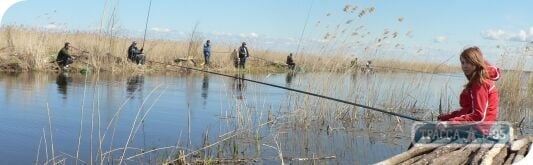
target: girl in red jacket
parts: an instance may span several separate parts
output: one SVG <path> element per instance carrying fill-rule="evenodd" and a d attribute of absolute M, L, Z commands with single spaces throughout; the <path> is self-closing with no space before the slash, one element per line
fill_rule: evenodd
<path fill-rule="evenodd" d="M 470 47 L 463 51 L 460 56 L 461 67 L 468 81 L 460 95 L 460 104 L 461 108 L 449 114 L 443 114 L 438 116 L 439 121 L 451 121 L 452 124 L 458 124 L 467 121 L 471 124 L 496 121 L 498 114 L 498 110 L 499 94 L 494 82 L 500 78 L 500 69 L 491 65 L 484 60 L 481 50 L 477 47 Z M 487 126 L 478 125 L 480 130 L 486 135 L 490 129 L 490 124 Z"/>

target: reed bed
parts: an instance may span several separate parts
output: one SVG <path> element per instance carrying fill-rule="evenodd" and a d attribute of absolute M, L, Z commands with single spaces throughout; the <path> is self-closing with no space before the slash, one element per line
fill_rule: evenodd
<path fill-rule="evenodd" d="M 75 71 L 85 68 L 90 68 L 96 71 L 125 72 L 137 71 L 150 72 L 168 72 L 168 65 L 176 65 L 175 60 L 179 58 L 193 59 L 196 67 L 203 67 L 203 56 L 201 50 L 204 39 L 193 33 L 188 41 L 176 41 L 156 39 L 146 41 L 145 48 L 148 64 L 142 71 L 126 59 L 126 50 L 133 40 L 140 42 L 141 38 L 110 36 L 93 32 L 69 31 L 50 31 L 20 26 L 5 26 L 0 29 L 0 35 L 5 37 L 4 41 L 0 43 L 0 56 L 1 60 L 0 67 L 4 72 L 39 71 L 50 71 L 57 70 L 57 66 L 53 61 L 64 42 L 70 42 L 74 46 L 80 49 L 71 51 L 78 59 L 74 65 Z M 336 52 L 317 54 L 303 52 L 296 57 L 297 66 L 306 71 L 320 71 L 341 72 L 353 70 L 364 65 L 365 58 L 359 59 L 359 64 L 352 65 L 354 58 L 347 56 L 345 52 Z M 286 70 L 285 63 L 288 52 L 279 52 L 268 50 L 255 49 L 250 45 L 251 55 L 248 71 L 253 73 L 262 72 L 281 72 Z M 397 61 L 375 59 L 373 67 L 391 70 L 409 70 L 429 72 L 450 72 L 458 69 L 456 67 L 448 67 L 430 68 L 435 64 L 419 62 Z M 237 49 L 239 45 L 222 44 L 213 46 L 212 64 L 209 68 L 224 72 L 236 72 L 230 55 L 233 49 Z M 81 50 L 89 52 L 84 54 Z"/>

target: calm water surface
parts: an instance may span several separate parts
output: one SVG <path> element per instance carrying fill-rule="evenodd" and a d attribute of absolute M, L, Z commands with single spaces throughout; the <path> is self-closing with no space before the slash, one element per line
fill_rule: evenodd
<path fill-rule="evenodd" d="M 74 163 L 79 144 L 79 159 L 87 163 L 100 161 L 100 153 L 107 153 L 113 158 L 105 162 L 118 161 L 129 138 L 128 148 L 124 154 L 129 164 L 160 162 L 168 157 L 174 158 L 177 150 L 183 150 L 187 153 L 209 144 L 216 144 L 198 156 L 217 157 L 228 159 L 235 158 L 251 160 L 261 164 L 279 164 L 280 149 L 286 162 L 307 164 L 312 162 L 296 158 L 327 158 L 335 155 L 335 159 L 317 159 L 315 163 L 367 164 L 376 162 L 404 151 L 408 145 L 411 121 L 396 118 L 350 106 L 237 79 L 199 73 L 183 74 L 106 74 L 94 75 L 46 73 L 23 73 L 19 74 L 0 74 L 0 156 L 0 164 L 30 164 L 38 160 L 40 164 L 52 159 L 52 153 L 59 160 L 65 159 L 68 165 Z M 453 106 L 457 106 L 457 97 L 464 79 L 461 75 L 442 76 L 402 73 L 350 74 L 310 73 L 284 74 L 236 75 L 252 79 L 326 95 L 429 120 L 436 115 L 439 99 L 443 98 Z M 135 157 L 139 153 L 159 148 L 159 150 Z M 414 109 L 402 111 L 414 105 Z M 226 139 L 230 135 L 235 137 Z"/>

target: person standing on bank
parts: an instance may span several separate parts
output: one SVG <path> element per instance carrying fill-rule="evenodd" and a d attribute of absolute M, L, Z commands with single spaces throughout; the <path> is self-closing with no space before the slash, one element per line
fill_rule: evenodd
<path fill-rule="evenodd" d="M 480 122 L 489 122 L 496 121 L 498 117 L 499 93 L 494 83 L 500 78 L 500 69 L 490 64 L 485 60 L 481 51 L 478 47 L 471 47 L 464 50 L 460 55 L 460 60 L 462 69 L 468 81 L 460 95 L 459 103 L 461 108 L 449 114 L 442 114 L 437 117 L 441 121 L 449 121 L 453 124 L 464 122 L 473 122 L 478 123 L 477 128 L 485 135 L 489 134 L 491 124 L 484 124 Z"/>
<path fill-rule="evenodd" d="M 230 57 L 233 62 L 235 68 L 238 68 L 239 64 L 239 59 L 237 51 L 237 49 L 234 49 L 232 53 L 231 52 L 231 57 Z"/>
<path fill-rule="evenodd" d="M 292 70 L 294 70 L 295 66 L 295 64 L 293 59 L 293 55 L 291 52 L 288 57 L 287 55 L 286 65 L 287 64 L 289 69 Z"/>
<path fill-rule="evenodd" d="M 203 51 L 204 55 L 205 65 L 210 65 L 210 61 L 211 49 L 210 40 L 207 40 L 205 44 L 203 46 Z"/>
<path fill-rule="evenodd" d="M 128 52 L 128 59 L 134 62 L 139 65 L 140 65 L 144 64 L 145 58 L 143 52 L 143 48 L 140 49 L 140 51 L 137 47 L 137 42 L 135 41 L 134 40 L 130 46 L 129 45 Z"/>
<path fill-rule="evenodd" d="M 74 59 L 70 54 L 70 44 L 71 43 L 67 42 L 63 45 L 65 46 L 59 51 L 56 61 L 57 62 L 59 67 L 64 70 L 69 68 L 69 64 L 72 64 Z"/>
<path fill-rule="evenodd" d="M 250 57 L 249 56 L 249 51 L 247 47 L 246 46 L 246 42 L 243 42 L 241 46 L 240 48 L 239 46 L 239 53 L 238 51 L 239 59 L 239 68 L 243 68 L 244 70 L 245 66 L 246 58 Z"/>

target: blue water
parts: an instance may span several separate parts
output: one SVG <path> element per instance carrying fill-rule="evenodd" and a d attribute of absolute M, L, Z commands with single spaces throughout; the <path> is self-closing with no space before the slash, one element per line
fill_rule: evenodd
<path fill-rule="evenodd" d="M 56 161 L 65 160 L 67 164 L 75 164 L 80 136 L 79 160 L 88 163 L 101 162 L 101 151 L 105 153 L 112 151 L 104 161 L 118 163 L 126 142 L 131 139 L 124 157 L 131 158 L 125 163 L 159 163 L 169 158 L 175 158 L 178 150 L 184 150 L 185 154 L 209 144 L 216 144 L 200 154 L 191 154 L 195 157 L 207 155 L 212 158 L 239 158 L 267 164 L 279 164 L 280 149 L 285 162 L 309 164 L 313 162 L 297 158 L 336 157 L 332 159 L 320 159 L 315 161 L 327 163 L 356 164 L 374 163 L 404 151 L 408 145 L 411 122 L 407 120 L 397 123 L 396 118 L 338 103 L 262 85 L 231 78 L 200 73 L 135 74 L 99 74 L 85 75 L 74 73 L 63 74 L 53 73 L 21 73 L 17 74 L 0 74 L 0 156 L 0 164 L 31 164 L 37 160 L 41 164 L 52 159 L 52 153 Z M 454 107 L 464 78 L 457 75 L 439 76 L 423 74 L 396 73 L 360 74 L 303 73 L 292 74 L 283 74 L 236 75 L 246 78 L 317 93 L 362 104 L 390 110 L 404 109 L 416 102 L 417 112 L 403 111 L 397 112 L 429 120 L 438 105 L 439 99 L 446 98 Z M 136 157 L 131 156 L 154 149 L 159 149 Z M 238 147 L 238 154 L 231 153 Z M 265 124 L 269 119 L 276 122 Z M 345 118 L 351 116 L 351 121 Z"/>

